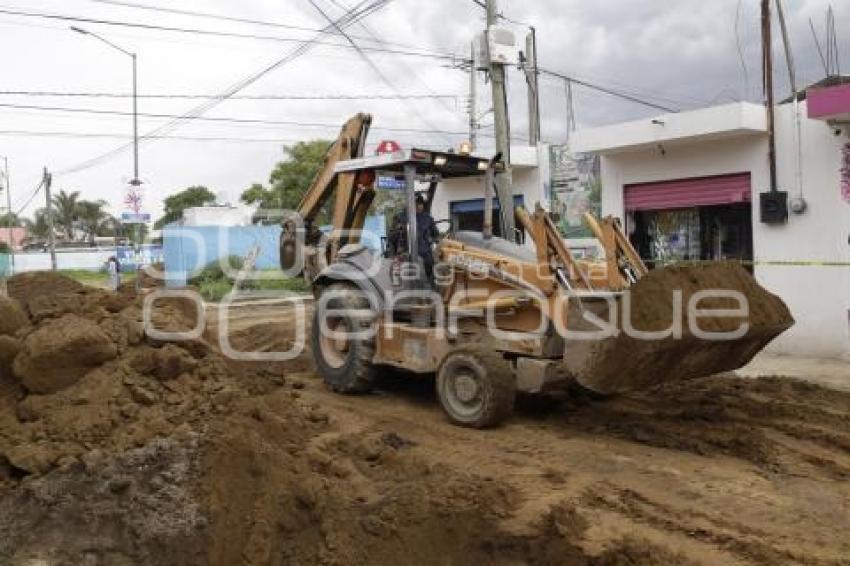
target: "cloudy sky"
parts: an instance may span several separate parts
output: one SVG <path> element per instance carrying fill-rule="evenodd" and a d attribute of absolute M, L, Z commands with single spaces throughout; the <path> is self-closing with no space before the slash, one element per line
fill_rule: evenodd
<path fill-rule="evenodd" d="M 0 154 L 9 158 L 14 209 L 29 213 L 44 202 L 41 194 L 28 203 L 44 166 L 55 172 L 54 189 L 79 190 L 85 198 L 107 200 L 114 213 L 120 213 L 127 180 L 132 177 L 132 156 L 125 146 L 131 133 L 130 98 L 80 96 L 35 96 L 35 92 L 80 93 L 129 93 L 131 81 L 130 58 L 89 36 L 72 32 L 68 27 L 77 24 L 138 55 L 139 91 L 144 95 L 216 95 L 286 56 L 328 23 L 317 8 L 336 19 L 359 0 L 182 0 L 6 0 L 0 3 Z M 244 120 L 198 120 L 180 123 L 141 145 L 140 174 L 146 185 L 146 209 L 158 216 L 163 197 L 195 183 L 209 186 L 224 201 L 234 201 L 252 182 L 264 182 L 281 153 L 281 144 L 316 138 L 333 138 L 344 119 L 359 110 L 374 114 L 371 142 L 392 138 L 404 145 L 447 147 L 466 139 L 468 75 L 454 66 L 450 55 L 467 56 L 470 40 L 483 26 L 483 10 L 472 0 L 393 0 L 346 31 L 365 50 L 360 53 L 338 35 L 318 35 L 320 44 L 259 78 L 238 94 L 313 97 L 281 100 L 229 99 L 204 112 L 203 117 Z M 738 100 L 760 100 L 759 0 L 501 0 L 500 8 L 521 43 L 530 24 L 538 30 L 540 66 L 674 109 L 689 109 Z M 809 26 L 810 17 L 823 38 L 828 0 L 789 0 L 791 39 L 801 82 L 813 82 L 825 75 Z M 654 115 L 662 111 L 575 86 L 574 106 L 580 128 Z M 561 143 L 567 134 L 564 81 L 543 76 L 541 80 L 543 138 Z M 205 100 L 143 97 L 138 111 L 161 116 L 140 118 L 140 133 L 145 134 L 170 122 L 166 115 L 184 115 Z M 513 136 L 526 136 L 526 85 L 519 71 L 510 70 L 509 95 Z M 850 71 L 850 2 L 833 2 L 842 64 Z M 789 88 L 776 26 L 777 95 L 785 96 Z M 263 25 L 151 10 L 151 6 L 279 24 Z M 222 32 L 240 37 L 109 24 L 103 21 Z M 481 146 L 492 146 L 492 117 L 484 117 Z M 479 75 L 479 108 L 489 109 L 489 87 Z M 415 97 L 404 99 L 333 99 L 329 95 Z"/>

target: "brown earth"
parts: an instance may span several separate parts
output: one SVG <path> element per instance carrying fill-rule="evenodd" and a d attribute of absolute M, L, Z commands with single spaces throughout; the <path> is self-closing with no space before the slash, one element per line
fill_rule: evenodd
<path fill-rule="evenodd" d="M 448 425 L 436 406 L 431 380 L 389 373 L 372 396 L 347 397 L 330 394 L 313 374 L 307 351 L 288 363 L 241 362 L 225 359 L 216 348 L 218 310 L 211 310 L 205 339 L 165 344 L 140 332 L 140 300 L 93 290 L 72 289 L 54 294 L 54 308 L 33 310 L 25 297 L 30 321 L 11 338 L 26 344 L 31 336 L 69 316 L 82 317 L 102 330 L 117 350 L 114 359 L 100 363 L 61 390 L 46 395 L 28 391 L 18 376 L 0 376 L 0 564 L 605 564 L 847 564 L 850 515 L 850 395 L 779 377 L 748 380 L 718 375 L 600 402 L 575 392 L 555 398 L 521 398 L 515 419 L 500 429 L 477 432 Z M 230 317 L 231 346 L 238 351 L 276 352 L 292 345 L 293 313 L 268 305 L 236 307 Z M 162 327 L 189 328 L 186 304 L 162 302 L 152 317 Z M 0 360 L 23 355 L 17 349 L 2 346 Z"/>
<path fill-rule="evenodd" d="M 584 306 L 598 313 L 604 321 L 616 321 L 615 328 L 628 330 L 627 321 L 635 331 L 655 333 L 653 339 L 645 339 L 630 330 L 603 339 L 570 341 L 566 350 L 574 354 L 568 361 L 574 374 L 583 386 L 603 394 L 641 391 L 664 380 L 672 382 L 729 371 L 745 365 L 774 338 L 795 323 L 790 311 L 781 299 L 761 287 L 741 265 L 733 262 L 717 262 L 697 265 L 675 265 L 653 270 L 643 277 L 617 300 L 617 310 L 611 315 L 604 300 Z M 714 334 L 733 333 L 741 328 L 742 335 L 733 340 L 702 338 L 697 331 Z M 598 328 L 584 322 L 580 311 L 573 307 L 571 328 L 578 328 L 583 324 L 593 331 Z M 702 316 L 690 315 L 691 301 L 704 291 L 711 291 L 715 296 L 704 296 L 692 305 L 705 312 Z M 745 311 L 745 316 L 709 316 L 710 311 Z M 721 296 L 720 292 L 737 294 L 742 300 Z M 676 325 L 678 336 L 669 337 Z"/>

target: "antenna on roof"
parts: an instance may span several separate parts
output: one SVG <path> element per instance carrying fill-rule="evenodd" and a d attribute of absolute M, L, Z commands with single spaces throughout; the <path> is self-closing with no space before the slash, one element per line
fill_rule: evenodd
<path fill-rule="evenodd" d="M 827 25 L 829 30 L 831 41 L 831 49 L 830 49 L 833 59 L 833 64 L 832 68 L 836 76 L 841 76 L 840 65 L 839 45 L 835 20 L 833 7 L 830 3 L 827 13 Z"/>
<path fill-rule="evenodd" d="M 812 34 L 813 39 L 817 49 L 823 68 L 824 68 L 825 76 L 829 77 L 829 70 L 827 62 L 823 52 L 823 50 L 812 20 L 810 17 L 809 21 L 810 27 Z"/>

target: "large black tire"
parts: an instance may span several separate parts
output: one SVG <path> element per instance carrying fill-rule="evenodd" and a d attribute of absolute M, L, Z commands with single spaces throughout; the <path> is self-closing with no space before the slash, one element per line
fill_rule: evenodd
<path fill-rule="evenodd" d="M 443 360 L 438 371 L 436 381 L 437 395 L 443 410 L 451 421 L 457 425 L 475 428 L 487 428 L 496 426 L 510 416 L 513 411 L 516 391 L 515 378 L 509 362 L 498 353 L 474 349 L 463 349 L 452 352 Z"/>
<path fill-rule="evenodd" d="M 372 364 L 375 350 L 374 324 L 369 301 L 363 292 L 349 284 L 337 283 L 323 289 L 316 301 L 311 334 L 311 343 L 313 355 L 318 371 L 328 386 L 336 392 L 348 394 L 365 393 L 372 389 L 375 379 L 375 371 Z M 349 336 L 341 348 L 335 340 L 322 336 L 321 323 L 323 317 L 329 316 L 328 310 L 334 310 L 332 321 L 339 333 L 362 333 L 372 330 L 367 336 Z M 327 303 L 327 309 L 322 307 L 321 296 L 332 292 L 331 298 Z"/>

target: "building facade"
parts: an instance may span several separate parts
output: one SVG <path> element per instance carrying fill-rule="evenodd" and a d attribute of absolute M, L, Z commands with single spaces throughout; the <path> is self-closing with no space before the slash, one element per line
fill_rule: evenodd
<path fill-rule="evenodd" d="M 797 321 L 794 327 L 772 343 L 769 349 L 775 353 L 850 359 L 850 150 L 850 95 L 842 105 L 832 106 L 828 113 L 810 112 L 806 102 L 780 104 L 776 108 L 777 193 L 771 194 L 766 111 L 762 105 L 737 103 L 575 132 L 571 149 L 601 156 L 601 213 L 621 218 L 632 242 L 649 263 L 733 259 L 745 260 L 761 284 L 784 299 Z M 778 213 L 779 221 L 767 222 L 761 202 L 765 198 L 767 213 Z M 782 219 L 781 203 L 788 204 L 787 219 Z M 817 93 L 810 90 L 809 100 L 817 100 Z"/>
<path fill-rule="evenodd" d="M 435 220 L 451 220 L 454 230 L 470 230 L 479 232 L 483 229 L 484 193 L 484 175 L 475 177 L 446 179 L 435 193 L 431 209 L 431 213 Z M 522 205 L 532 210 L 538 201 L 548 209 L 549 171 L 548 146 L 541 144 L 537 147 L 523 146 L 515 146 L 511 148 L 513 188 L 515 205 Z M 494 233 L 501 236 L 501 225 L 498 212 L 499 208 L 498 199 L 494 198 Z"/>

